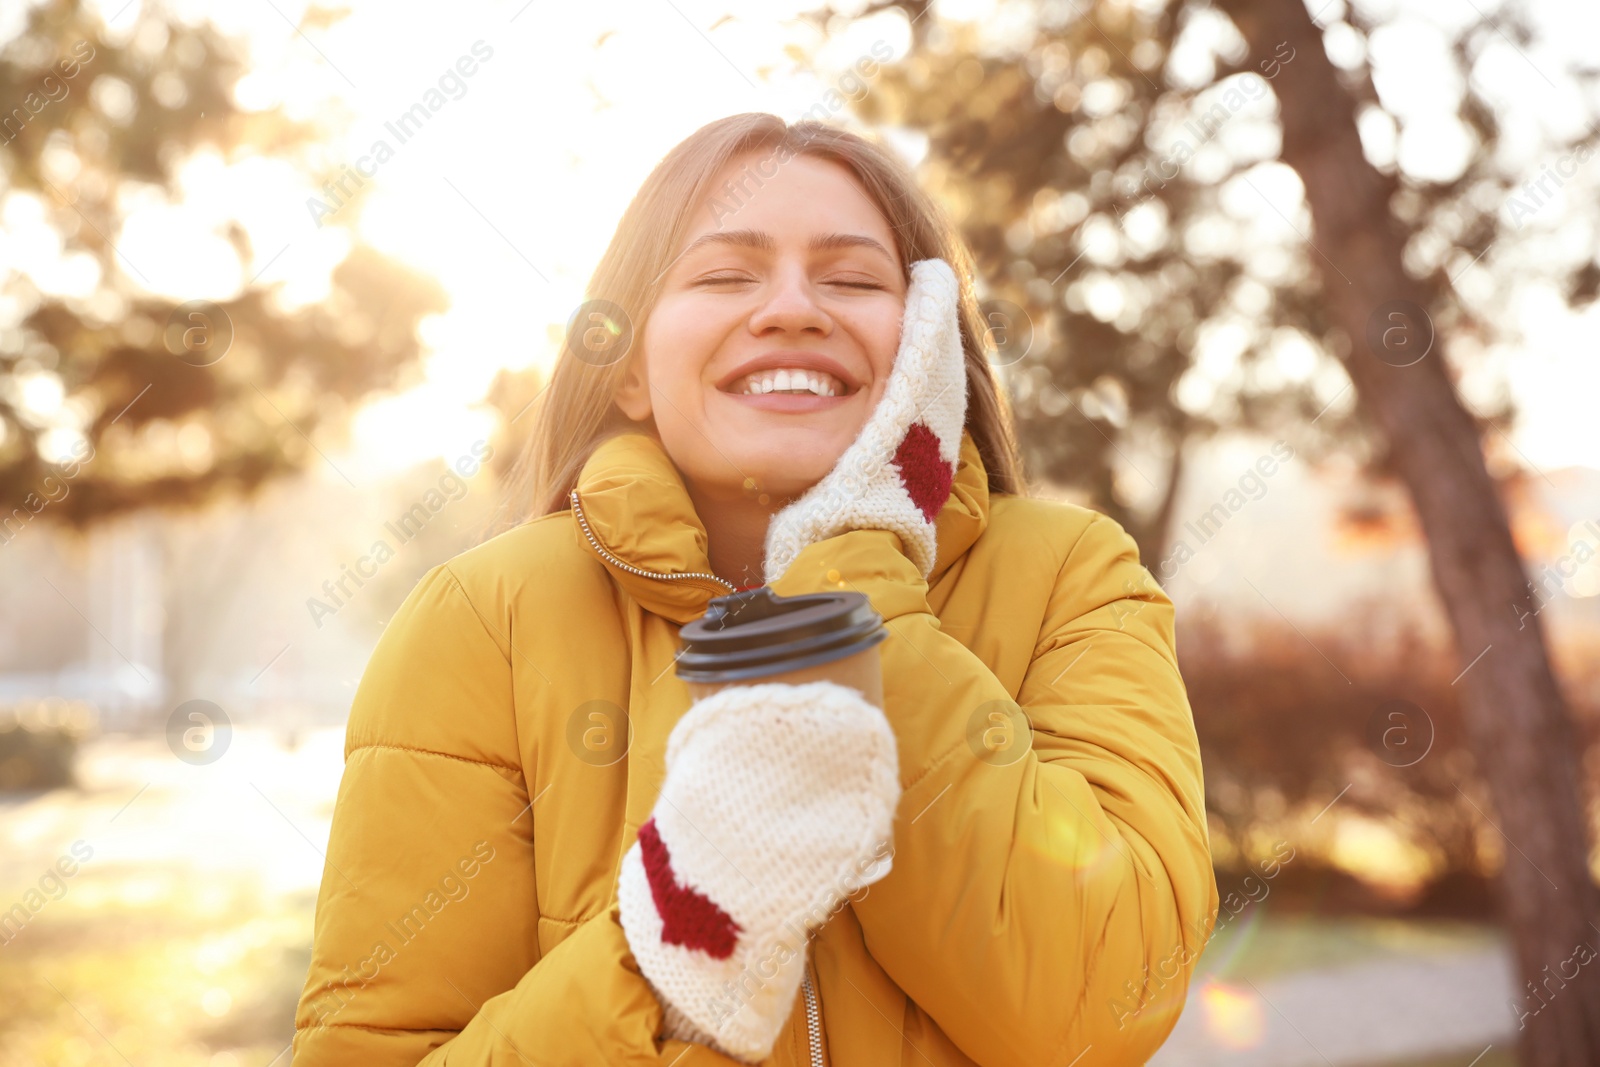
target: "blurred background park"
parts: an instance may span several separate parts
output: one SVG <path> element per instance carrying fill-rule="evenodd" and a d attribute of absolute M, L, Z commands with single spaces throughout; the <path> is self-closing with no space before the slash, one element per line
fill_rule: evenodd
<path fill-rule="evenodd" d="M 1600 927 L 1594 887 L 1600 693 L 1600 217 L 1600 10 L 1588 0 L 859 0 L 826 7 L 740 0 L 651 0 L 556 7 L 532 0 L 449 4 L 15 0 L 0 7 L 0 1004 L 0 1064 L 286 1065 L 352 694 L 379 632 L 419 576 L 505 522 L 500 486 L 599 254 L 635 188 L 667 149 L 708 120 L 748 110 L 837 122 L 883 139 L 913 164 L 974 248 L 994 361 L 1014 402 L 1033 485 L 1116 516 L 1178 607 L 1178 648 L 1201 740 L 1223 915 L 1160 1064 L 1506 1065 L 1600 1063 Z"/>

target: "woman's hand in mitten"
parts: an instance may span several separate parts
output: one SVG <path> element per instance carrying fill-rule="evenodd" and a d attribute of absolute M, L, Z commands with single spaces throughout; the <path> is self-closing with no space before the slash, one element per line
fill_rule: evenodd
<path fill-rule="evenodd" d="M 623 860 L 618 887 L 620 920 L 636 962 L 664 1004 L 667 1036 L 708 1045 L 751 1064 L 768 1056 L 791 1011 L 804 972 L 806 940 L 848 896 L 889 873 L 894 814 L 900 793 L 896 739 L 882 712 L 852 688 L 820 680 L 800 685 L 773 683 L 729 687 L 696 702 L 674 728 L 667 743 L 665 777 L 657 803 Z"/>
<path fill-rule="evenodd" d="M 821 481 L 772 517 L 765 543 L 765 581 L 775 583 L 806 546 L 852 529 L 882 529 L 898 533 L 907 554 L 925 578 L 931 573 L 936 557 L 935 519 L 948 498 L 957 464 L 967 405 L 965 363 L 958 321 L 959 286 L 952 270 L 942 259 L 927 259 L 912 265 L 899 348 L 883 395 L 860 434 Z"/>

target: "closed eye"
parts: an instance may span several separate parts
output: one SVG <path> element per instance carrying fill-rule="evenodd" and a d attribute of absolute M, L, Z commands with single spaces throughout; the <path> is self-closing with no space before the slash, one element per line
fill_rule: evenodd
<path fill-rule="evenodd" d="M 698 286 L 743 283 L 752 283 L 756 280 L 748 275 L 728 274 L 709 274 L 696 279 L 692 284 Z M 833 279 L 824 283 L 832 286 L 871 291 L 886 291 L 886 286 L 878 282 L 869 280 L 862 281 L 841 279 Z"/>

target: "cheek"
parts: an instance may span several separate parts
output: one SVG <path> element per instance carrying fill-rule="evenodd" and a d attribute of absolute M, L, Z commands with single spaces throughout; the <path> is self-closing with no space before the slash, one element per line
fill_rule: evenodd
<path fill-rule="evenodd" d="M 654 388 L 672 393 L 699 388 L 706 368 L 727 331 L 710 309 L 690 300 L 662 301 L 651 315 L 642 340 L 649 355 Z"/>
<path fill-rule="evenodd" d="M 849 319 L 849 328 L 867 359 L 872 371 L 872 387 L 875 392 L 880 392 L 886 380 L 892 371 L 899 345 L 903 313 L 903 298 L 884 301 L 881 305 L 862 308 Z"/>

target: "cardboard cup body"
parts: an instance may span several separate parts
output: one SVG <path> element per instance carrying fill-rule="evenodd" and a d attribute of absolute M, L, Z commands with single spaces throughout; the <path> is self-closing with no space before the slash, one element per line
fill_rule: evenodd
<path fill-rule="evenodd" d="M 697 701 L 733 685 L 753 685 L 777 682 L 797 685 L 818 681 L 829 681 L 855 689 L 868 701 L 881 710 L 883 706 L 881 666 L 876 645 L 828 663 L 723 683 L 709 683 L 685 682 L 693 700 Z"/>

